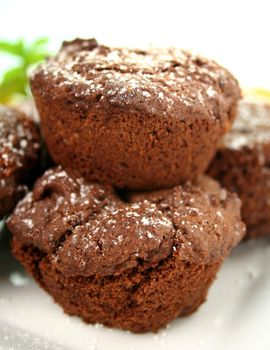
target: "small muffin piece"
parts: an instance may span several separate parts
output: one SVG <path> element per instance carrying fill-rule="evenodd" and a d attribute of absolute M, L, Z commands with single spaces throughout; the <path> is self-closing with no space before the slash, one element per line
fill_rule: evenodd
<path fill-rule="evenodd" d="M 229 190 L 237 193 L 242 201 L 242 217 L 247 226 L 247 237 L 257 237 L 265 235 L 270 235 L 270 133 L 270 105 L 256 101 L 250 102 L 244 99 L 240 104 L 237 118 L 230 133 L 225 138 L 223 143 L 210 166 L 208 173 L 220 181 L 223 186 Z"/>
<path fill-rule="evenodd" d="M 50 153 L 55 162 L 69 169 L 76 169 L 86 180 L 108 183 L 118 188 L 141 190 L 167 188 L 195 178 L 204 172 L 215 152 L 219 140 L 229 128 L 235 116 L 236 106 L 240 93 L 238 83 L 229 72 L 214 62 L 179 49 L 154 49 L 144 50 L 121 48 L 111 48 L 100 45 L 94 40 L 77 40 L 64 44 L 59 54 L 38 67 L 31 78 L 31 86 L 41 118 L 43 132 Z"/>
<path fill-rule="evenodd" d="M 180 186 L 167 190 L 150 193 L 126 194 L 125 202 L 111 187 L 89 183 L 74 177 L 59 167 L 48 171 L 36 182 L 33 192 L 28 194 L 17 206 L 13 214 L 8 221 L 8 227 L 13 235 L 13 253 L 46 291 L 62 306 L 66 313 L 79 316 L 89 323 L 101 323 L 107 326 L 120 328 L 136 332 L 156 331 L 178 316 L 184 316 L 196 310 L 205 299 L 209 288 L 221 264 L 232 248 L 242 239 L 245 230 L 240 218 L 240 201 L 235 194 L 231 194 L 220 188 L 218 184 L 209 178 L 201 179 L 202 184 Z"/>
<path fill-rule="evenodd" d="M 11 210 L 19 199 L 25 194 L 26 186 L 33 177 L 39 162 L 40 146 L 40 136 L 35 123 L 22 112 L 13 108 L 5 106 L 0 106 L 0 219 Z"/>

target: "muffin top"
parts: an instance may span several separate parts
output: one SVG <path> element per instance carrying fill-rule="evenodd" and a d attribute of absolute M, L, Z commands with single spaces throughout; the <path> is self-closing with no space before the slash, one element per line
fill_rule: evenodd
<path fill-rule="evenodd" d="M 250 101 L 247 99 L 245 99 L 239 103 L 238 114 L 234 124 L 231 130 L 225 137 L 223 145 L 231 149 L 240 149 L 243 147 L 251 147 L 262 144 L 270 143 L 270 104 L 258 101 Z"/>
<path fill-rule="evenodd" d="M 221 189 L 217 183 L 205 177 L 196 185 L 187 184 L 183 187 L 179 186 L 169 190 L 138 194 L 126 193 L 122 198 L 111 187 L 98 184 L 89 184 L 58 167 L 48 171 L 36 182 L 33 192 L 29 193 L 18 205 L 8 221 L 8 226 L 14 237 L 26 245 L 31 245 L 40 249 L 61 272 L 67 276 L 82 276 L 119 274 L 126 270 L 139 266 L 143 263 L 145 268 L 157 265 L 161 260 L 170 256 L 191 262 L 201 263 L 210 262 L 226 255 L 229 249 L 239 241 L 245 232 L 240 217 L 240 201 L 236 196 Z"/>
<path fill-rule="evenodd" d="M 40 149 L 40 137 L 37 129 L 33 121 L 22 112 L 14 108 L 0 105 L 0 173 L 1 187 L 4 187 L 4 183 L 13 177 L 24 177 L 23 171 L 27 171 L 27 167 L 32 167 L 30 163 L 38 158 L 38 153 Z"/>
<path fill-rule="evenodd" d="M 166 114 L 181 110 L 201 111 L 203 109 L 207 111 L 207 116 L 218 119 L 224 117 L 231 105 L 240 98 L 240 90 L 237 82 L 228 71 L 212 61 L 180 49 L 168 48 L 153 48 L 146 50 L 123 48 L 112 48 L 98 44 L 95 39 L 85 40 L 77 39 L 70 42 L 64 42 L 59 54 L 39 66 L 32 76 L 32 83 L 39 82 L 35 88 L 41 89 L 43 94 L 51 94 L 56 88 L 58 92 L 53 96 L 57 98 L 67 91 L 77 98 L 88 99 L 94 103 L 103 101 L 115 105 L 124 107 L 132 106 L 150 113 L 161 113 Z"/>
<path fill-rule="evenodd" d="M 35 126 L 32 120 L 28 118 L 25 114 L 13 108 L 1 105 L 0 106 L 0 178 L 3 179 L 8 177 L 24 166 L 27 159 L 36 158 L 36 153 L 40 146 L 39 141 L 39 137 Z"/>
<path fill-rule="evenodd" d="M 0 105 L 0 219 L 8 212 L 25 191 L 25 183 L 33 175 L 32 171 L 35 167 L 37 163 L 40 149 L 40 137 L 37 129 L 33 121 L 20 111 L 10 107 Z"/>

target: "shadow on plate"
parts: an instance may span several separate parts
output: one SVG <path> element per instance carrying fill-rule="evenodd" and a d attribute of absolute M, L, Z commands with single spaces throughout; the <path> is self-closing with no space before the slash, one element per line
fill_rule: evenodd
<path fill-rule="evenodd" d="M 48 339 L 37 336 L 19 328 L 0 322 L 0 349 L 7 350 L 13 349 L 29 350 L 70 350 L 67 348 L 62 346 L 61 344 L 52 342 Z"/>
<path fill-rule="evenodd" d="M 20 264 L 13 256 L 11 252 L 10 241 L 11 237 L 9 232 L 3 222 L 0 222 L 0 277 L 9 276 L 11 272 L 16 271 L 24 273 L 24 269 L 23 268 Z"/>

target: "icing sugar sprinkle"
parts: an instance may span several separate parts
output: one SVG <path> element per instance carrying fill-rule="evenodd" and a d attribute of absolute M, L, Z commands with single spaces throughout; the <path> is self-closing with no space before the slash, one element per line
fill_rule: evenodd
<path fill-rule="evenodd" d="M 32 219 L 23 219 L 22 222 L 27 225 L 29 229 L 32 229 L 33 227 L 33 223 Z"/>
<path fill-rule="evenodd" d="M 255 103 L 249 102 L 249 99 L 244 100 L 239 103 L 239 104 L 237 117 L 230 132 L 225 136 L 224 142 L 226 146 L 232 149 L 240 149 L 245 146 L 252 147 L 259 144 L 265 143 L 269 143 L 270 137 L 270 107 L 269 105 L 257 102 Z M 259 153 L 263 154 L 260 149 L 258 149 Z"/>
<path fill-rule="evenodd" d="M 31 149 L 37 149 L 40 145 L 34 141 L 32 131 L 27 125 L 25 127 L 24 123 L 17 119 L 19 114 L 16 111 L 4 106 L 0 106 L 0 151 L 1 149 L 0 158 L 0 175 L 5 172 L 5 169 L 9 167 L 21 167 L 23 162 L 24 158 Z"/>
<path fill-rule="evenodd" d="M 181 49 L 169 48 L 151 48 L 146 51 L 137 49 L 121 48 L 110 48 L 103 46 L 95 46 L 88 48 L 84 41 L 79 47 L 77 43 L 72 42 L 65 46 L 55 58 L 51 58 L 34 72 L 34 76 L 40 73 L 53 79 L 58 86 L 75 87 L 74 91 L 75 97 L 86 96 L 94 96 L 102 93 L 101 100 L 107 98 L 113 102 L 117 100 L 128 105 L 134 96 L 140 96 L 142 100 L 154 99 L 160 106 L 156 107 L 165 112 L 179 105 L 189 107 L 197 103 L 205 105 L 206 101 L 217 97 L 217 91 L 212 87 L 222 78 L 224 83 L 228 78 L 225 71 L 214 62 Z M 188 85 L 190 93 L 185 92 Z"/>

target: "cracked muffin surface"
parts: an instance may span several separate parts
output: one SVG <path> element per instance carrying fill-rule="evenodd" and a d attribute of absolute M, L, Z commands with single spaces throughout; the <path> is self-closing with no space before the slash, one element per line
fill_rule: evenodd
<path fill-rule="evenodd" d="M 44 289 L 48 291 L 67 313 L 80 316 L 88 323 L 102 323 L 108 326 L 126 329 L 136 332 L 156 331 L 178 316 L 183 316 L 195 311 L 205 299 L 208 290 L 223 260 L 234 246 L 242 239 L 245 230 L 240 218 L 240 202 L 236 195 L 229 193 L 208 177 L 202 177 L 195 186 L 190 183 L 167 190 L 143 193 L 125 193 L 120 196 L 112 187 L 98 184 L 90 184 L 59 167 L 46 172 L 36 183 L 33 190 L 17 206 L 13 214 L 8 221 L 8 226 L 13 236 L 13 251 L 16 256 Z"/>
<path fill-rule="evenodd" d="M 48 60 L 35 71 L 31 79 L 31 86 L 41 118 L 43 132 L 51 155 L 55 162 L 71 170 L 76 168 L 79 174 L 88 180 L 112 184 L 114 187 L 136 190 L 145 190 L 171 187 L 192 179 L 203 173 L 215 151 L 218 141 L 230 127 L 235 116 L 236 104 L 240 97 L 240 90 L 237 82 L 229 72 L 213 61 L 192 54 L 184 50 L 169 48 L 144 50 L 123 48 L 110 48 L 99 44 L 94 40 L 77 40 L 65 43 L 57 56 Z"/>
<path fill-rule="evenodd" d="M 7 214 L 9 213 L 16 203 L 25 193 L 29 182 L 33 177 L 35 171 L 37 170 L 39 162 L 40 144 L 40 136 L 37 128 L 33 120 L 21 111 L 11 107 L 0 105 L 0 220 Z"/>

